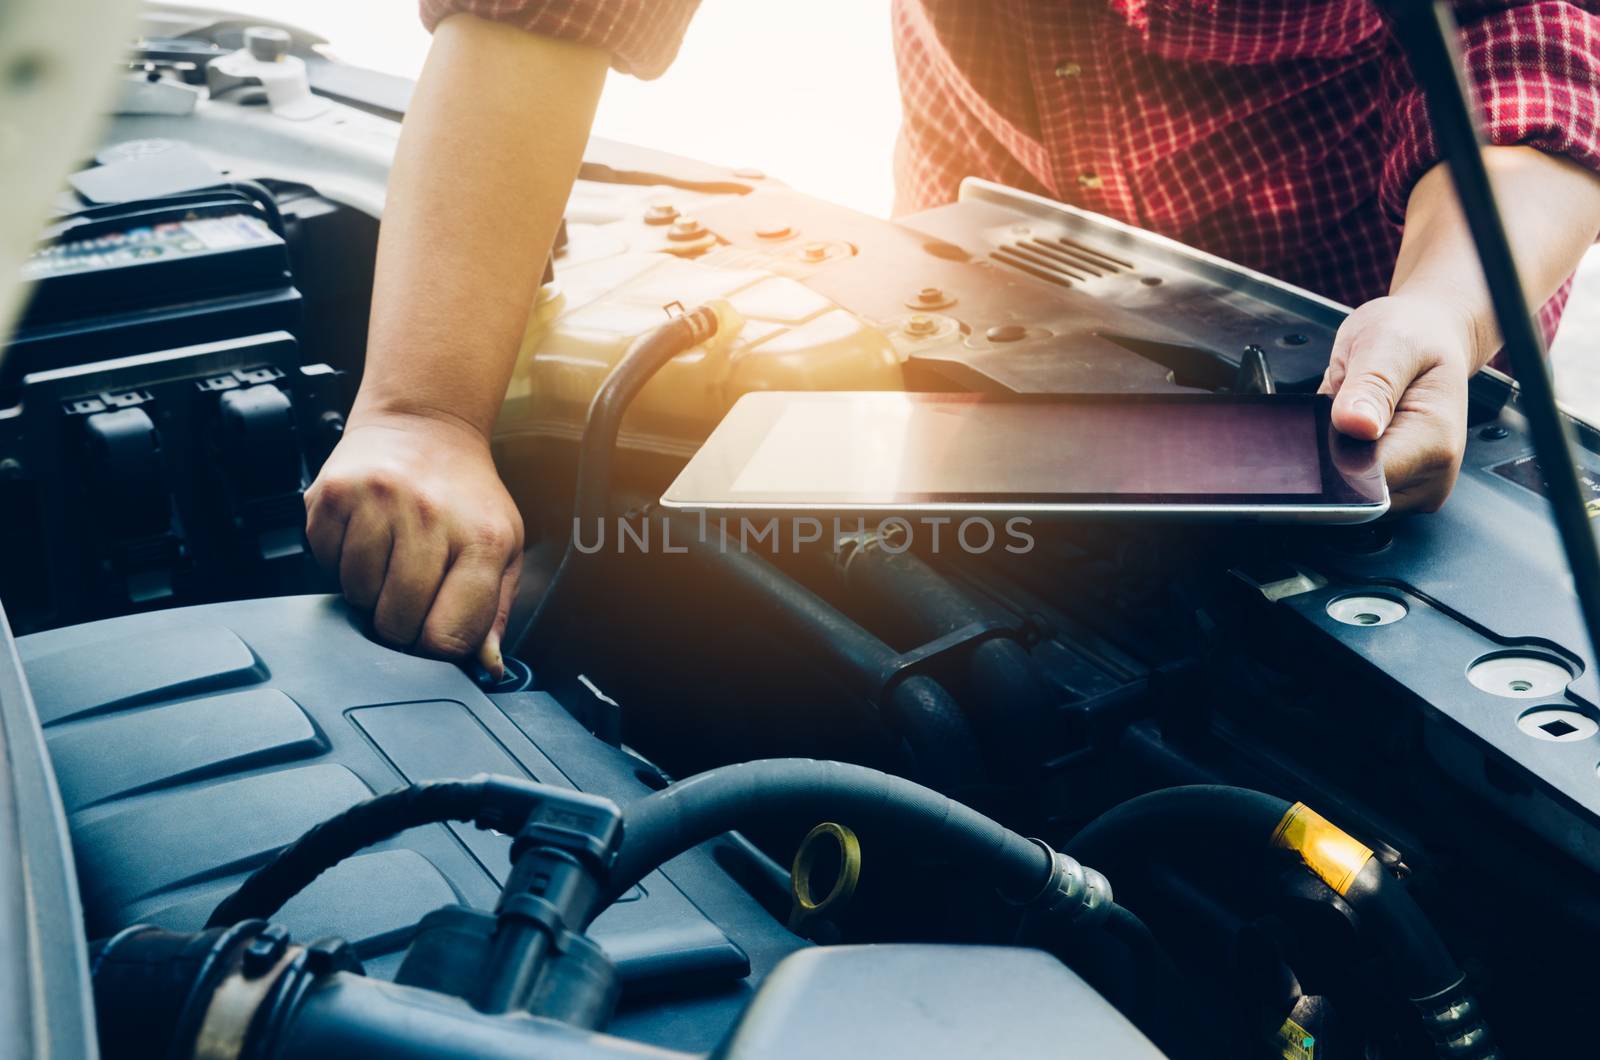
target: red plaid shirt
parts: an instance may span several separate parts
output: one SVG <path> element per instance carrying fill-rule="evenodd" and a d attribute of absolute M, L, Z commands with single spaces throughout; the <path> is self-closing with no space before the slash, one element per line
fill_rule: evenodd
<path fill-rule="evenodd" d="M 1410 187 L 1438 159 L 1421 98 L 1375 5 L 1363 0 L 893 0 L 904 119 L 896 154 L 899 208 L 912 211 L 950 200 L 969 173 L 1045 194 L 1139 225 L 1354 305 L 1387 292 Z M 1600 170 L 1600 0 L 1457 0 L 1464 55 L 1494 143 L 1531 145 Z M 421 0 L 427 26 L 459 10 L 608 50 L 617 68 L 646 78 L 661 74 L 673 57 L 698 0 Z M 1542 315 L 1551 334 L 1565 298 L 1565 288 Z"/>

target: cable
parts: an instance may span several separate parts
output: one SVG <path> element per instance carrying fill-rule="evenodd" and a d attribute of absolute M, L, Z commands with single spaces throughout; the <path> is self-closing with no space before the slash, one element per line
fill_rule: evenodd
<path fill-rule="evenodd" d="M 279 237 L 287 239 L 285 221 L 272 192 L 262 183 L 252 180 L 235 180 L 204 188 L 147 198 L 83 207 L 54 222 L 46 231 L 47 238 L 71 241 L 86 239 L 103 231 L 111 231 L 183 212 L 233 210 L 238 205 L 253 208 Z"/>
<path fill-rule="evenodd" d="M 321 874 L 362 849 L 418 826 L 454 821 L 468 822 L 509 834 L 516 834 L 529 814 L 547 794 L 544 786 L 515 778 L 482 774 L 469 779 L 415 784 L 357 804 L 311 829 L 255 872 L 210 915 L 206 927 L 228 926 L 246 919 L 270 917 Z"/>
<path fill-rule="evenodd" d="M 1160 854 L 1192 853 L 1194 861 L 1250 863 L 1276 849 L 1294 854 L 1348 903 L 1357 916 L 1360 930 L 1386 956 L 1393 981 L 1416 1010 L 1440 1057 L 1481 1060 L 1499 1056 L 1463 975 L 1428 918 L 1399 880 L 1390 875 L 1370 850 L 1306 807 L 1258 791 L 1217 785 L 1194 785 L 1158 790 L 1123 802 L 1084 827 L 1066 846 L 1073 857 L 1089 862 L 1122 879 L 1136 875 Z"/>
<path fill-rule="evenodd" d="M 263 184 L 254 180 L 236 179 L 219 186 L 233 191 L 245 197 L 262 213 L 270 228 L 281 238 L 287 240 L 288 236 L 284 219 L 272 191 Z"/>
<path fill-rule="evenodd" d="M 580 446 L 573 527 L 555 572 L 529 618 L 506 639 L 514 655 L 537 636 L 556 609 L 575 564 L 576 537 L 581 527 L 601 522 L 609 512 L 616 445 L 624 413 L 637 395 L 662 366 L 718 333 L 719 319 L 715 309 L 703 306 L 672 319 L 634 341 L 606 377 L 591 401 Z"/>
<path fill-rule="evenodd" d="M 864 767 L 835 762 L 800 759 L 769 759 L 722 767 L 693 776 L 629 805 L 625 811 L 624 841 L 608 888 L 613 900 L 661 864 L 714 836 L 783 815 L 810 820 L 837 820 L 854 828 L 878 827 L 908 843 L 927 847 L 988 877 L 1006 900 L 1027 904 L 1039 899 L 1054 874 L 1054 853 L 966 806 L 915 783 Z"/>
<path fill-rule="evenodd" d="M 1560 413 L 1546 361 L 1543 342 L 1535 326 L 1482 155 L 1482 139 L 1472 113 L 1457 43 L 1458 27 L 1448 5 L 1434 0 L 1381 0 L 1427 102 L 1432 126 L 1450 173 L 1480 259 L 1506 353 L 1522 395 L 1522 411 L 1527 420 L 1552 511 L 1566 555 L 1592 651 L 1600 656 L 1600 559 L 1575 467 L 1572 432 Z"/>

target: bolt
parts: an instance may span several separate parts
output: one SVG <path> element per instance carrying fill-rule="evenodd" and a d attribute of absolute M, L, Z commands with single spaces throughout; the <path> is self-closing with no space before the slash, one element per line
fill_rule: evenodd
<path fill-rule="evenodd" d="M 1018 324 L 1006 324 L 989 327 L 986 332 L 986 337 L 990 342 L 1005 343 L 1018 341 L 1026 337 L 1026 328 Z"/>
<path fill-rule="evenodd" d="M 702 237 L 706 231 L 697 219 L 685 216 L 680 218 L 674 222 L 668 232 L 668 238 L 675 241 L 689 241 Z"/>
<path fill-rule="evenodd" d="M 648 206 L 644 215 L 644 223 L 652 225 L 659 225 L 670 224 L 679 217 L 679 211 L 675 206 L 669 203 L 656 203 Z"/>
<path fill-rule="evenodd" d="M 938 287 L 929 285 L 921 288 L 909 297 L 906 302 L 907 307 L 916 310 L 942 309 L 955 303 L 956 299 L 953 295 Z"/>
<path fill-rule="evenodd" d="M 802 251 L 802 256 L 809 261 L 822 261 L 828 257 L 828 245 L 820 242 L 813 242 L 805 245 Z"/>
<path fill-rule="evenodd" d="M 1502 440 L 1508 437 L 1510 433 L 1509 429 L 1503 425 L 1499 424 L 1491 424 L 1481 429 L 1479 433 L 1479 437 L 1484 440 L 1493 441 Z"/>
<path fill-rule="evenodd" d="M 792 227 L 781 221 L 772 221 L 763 224 L 756 228 L 755 233 L 758 238 L 769 240 L 779 240 L 790 236 L 794 233 Z"/>
<path fill-rule="evenodd" d="M 904 324 L 903 329 L 908 335 L 923 336 L 935 333 L 938 329 L 938 323 L 934 318 L 923 314 L 917 314 L 908 318 Z"/>

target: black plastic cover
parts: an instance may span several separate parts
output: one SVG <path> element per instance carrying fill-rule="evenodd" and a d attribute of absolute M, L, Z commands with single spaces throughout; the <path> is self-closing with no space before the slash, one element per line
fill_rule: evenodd
<path fill-rule="evenodd" d="M 179 930 L 195 930 L 244 875 L 306 829 L 369 795 L 415 781 L 495 772 L 593 791 L 624 803 L 648 793 L 626 755 L 588 734 L 551 698 L 537 691 L 490 697 L 456 666 L 398 653 L 373 643 L 343 604 L 330 597 L 296 597 L 221 604 L 113 619 L 24 637 L 18 642 L 69 817 L 89 935 L 97 938 L 139 921 Z M 619 966 L 625 999 L 613 1032 L 683 1048 L 709 1048 L 725 1035 L 759 974 L 801 943 L 782 929 L 704 855 L 693 851 L 654 874 L 597 920 L 593 934 Z M 420 828 L 344 862 L 289 903 L 278 919 L 303 940 L 336 933 L 352 941 L 372 974 L 391 977 L 418 918 L 453 902 L 491 909 L 509 866 L 510 838 L 461 825 Z M 669 1014 L 642 1000 L 668 987 L 682 995 Z"/>

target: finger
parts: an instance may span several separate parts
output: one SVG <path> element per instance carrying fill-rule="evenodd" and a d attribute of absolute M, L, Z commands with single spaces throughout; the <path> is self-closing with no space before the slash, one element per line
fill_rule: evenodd
<path fill-rule="evenodd" d="M 514 605 L 520 584 L 524 556 L 519 552 L 509 561 L 501 580 L 500 597 L 495 620 L 492 630 L 497 639 L 502 638 L 507 627 L 510 611 Z M 514 650 L 517 645 L 511 645 Z"/>
<path fill-rule="evenodd" d="M 479 653 L 480 662 L 497 680 L 503 676 L 505 669 L 502 645 L 511 607 L 514 601 L 521 574 L 522 558 L 520 554 L 512 557 L 501 578 L 498 606 L 492 624 Z"/>
<path fill-rule="evenodd" d="M 306 535 L 308 544 L 315 559 L 324 570 L 337 573 L 340 566 L 340 558 L 349 516 L 348 510 L 328 502 L 326 493 L 308 494 L 306 498 L 307 512 Z"/>
<path fill-rule="evenodd" d="M 442 531 L 424 532 L 410 520 L 396 529 L 395 541 L 379 596 L 373 610 L 373 629 L 380 639 L 392 645 L 409 648 L 418 641 L 425 621 L 445 578 L 449 555 L 448 541 Z"/>
<path fill-rule="evenodd" d="M 1436 511 L 1449 495 L 1459 471 L 1460 455 L 1439 433 L 1438 424 L 1417 416 L 1407 415 L 1396 418 L 1384 438 L 1379 453 L 1391 494 L 1391 511 Z"/>
<path fill-rule="evenodd" d="M 503 568 L 500 559 L 483 550 L 462 552 L 446 574 L 428 613 L 418 645 L 419 649 L 430 654 L 452 658 L 471 657 L 482 646 L 494 623 Z"/>
<path fill-rule="evenodd" d="M 1390 424 L 1402 394 L 1420 370 L 1417 356 L 1405 343 L 1385 341 L 1381 336 L 1362 336 L 1353 339 L 1342 380 L 1337 380 L 1332 412 L 1333 425 L 1342 433 L 1363 440 L 1374 440 L 1382 436 Z"/>
<path fill-rule="evenodd" d="M 392 526 L 387 518 L 368 506 L 357 510 L 346 525 L 337 560 L 340 583 L 345 598 L 351 605 L 364 610 L 371 609 L 379 598 L 389 564 L 393 545 Z"/>

